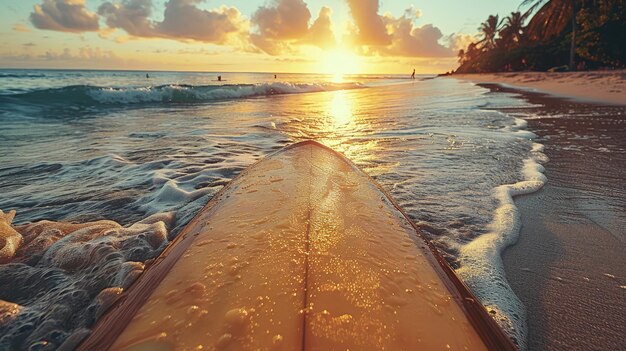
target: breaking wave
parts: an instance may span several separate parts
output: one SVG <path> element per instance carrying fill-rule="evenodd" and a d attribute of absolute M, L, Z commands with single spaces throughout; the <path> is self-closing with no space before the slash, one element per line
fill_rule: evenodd
<path fill-rule="evenodd" d="M 24 93 L 13 94 L 0 96 L 0 102 L 24 104 L 49 104 L 96 105 L 120 105 L 150 103 L 195 103 L 285 94 L 294 94 L 362 88 L 362 83 L 306 83 L 296 84 L 281 82 L 274 83 L 219 85 L 195 85 L 173 84 L 155 86 L 133 87 L 103 87 L 87 85 L 76 85 L 57 88 L 42 89 Z"/>

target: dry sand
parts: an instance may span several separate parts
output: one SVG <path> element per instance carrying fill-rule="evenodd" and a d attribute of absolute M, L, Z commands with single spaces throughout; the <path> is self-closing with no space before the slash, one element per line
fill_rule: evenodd
<path fill-rule="evenodd" d="M 530 113 L 534 118 L 528 120 L 528 129 L 539 135 L 537 141 L 545 145 L 545 153 L 551 159 L 545 165 L 548 182 L 540 192 L 514 199 L 521 212 L 522 226 L 518 243 L 505 250 L 503 257 L 507 278 L 513 289 L 527 308 L 529 350 L 624 350 L 626 327 L 626 190 L 624 183 L 626 173 L 626 107 L 588 104 L 549 97 L 542 94 L 526 93 L 522 96 L 535 106 L 528 108 L 507 108 L 508 113 Z M 491 85 L 487 87 L 494 91 L 515 92 L 509 89 Z"/>
<path fill-rule="evenodd" d="M 552 73 L 546 72 L 519 72 L 484 74 L 466 74 L 452 75 L 453 78 L 471 81 L 475 83 L 492 83 L 503 84 L 524 90 L 547 93 L 562 97 L 571 98 L 581 101 L 626 105 L 626 70 L 619 70 L 615 71 L 556 72 Z"/>

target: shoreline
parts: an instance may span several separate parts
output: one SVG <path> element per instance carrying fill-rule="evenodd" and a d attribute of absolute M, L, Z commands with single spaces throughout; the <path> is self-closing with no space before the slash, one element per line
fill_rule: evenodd
<path fill-rule="evenodd" d="M 531 93 L 547 93 L 559 97 L 587 103 L 618 105 L 626 106 L 626 70 L 617 70 L 615 71 L 556 72 L 509 72 L 497 73 L 453 74 L 445 77 L 468 81 L 478 84 L 498 84 L 504 87 Z"/>
<path fill-rule="evenodd" d="M 506 248 L 501 254 L 507 279 L 511 287 L 526 308 L 528 331 L 528 350 L 567 350 L 620 349 L 626 321 L 623 311 L 626 307 L 626 255 L 626 239 L 620 225 L 624 220 L 624 198 L 621 183 L 626 171 L 621 165 L 626 164 L 626 144 L 619 135 L 624 129 L 624 107 L 588 104 L 496 85 L 482 85 L 494 92 L 516 93 L 535 107 L 505 109 L 507 113 L 527 113 L 531 109 L 535 117 L 527 119 L 528 129 L 538 135 L 536 141 L 543 144 L 550 161 L 544 164 L 548 183 L 537 192 L 516 197 L 514 201 L 521 215 L 521 228 L 517 243 Z"/>

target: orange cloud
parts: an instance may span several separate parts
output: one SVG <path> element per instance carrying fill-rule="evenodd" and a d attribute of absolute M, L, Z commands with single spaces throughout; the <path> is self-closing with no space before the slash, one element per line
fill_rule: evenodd
<path fill-rule="evenodd" d="M 311 14 L 306 4 L 301 0 L 275 0 L 274 6 L 262 6 L 252 15 L 252 24 L 257 27 L 258 32 L 250 35 L 251 42 L 257 47 L 263 51 L 271 55 L 277 55 L 286 52 L 294 52 L 289 41 L 303 38 L 308 32 L 308 22 L 311 18 Z"/>
<path fill-rule="evenodd" d="M 331 19 L 332 11 L 329 7 L 321 7 L 318 17 L 309 29 L 309 31 L 304 41 L 306 43 L 317 46 L 323 49 L 333 49 L 336 45 L 336 39 L 332 27 L 332 23 Z"/>
<path fill-rule="evenodd" d="M 20 23 L 18 23 L 14 25 L 12 29 L 14 30 L 12 31 L 23 32 L 30 32 L 31 30 L 27 27 L 24 25 Z"/>
<path fill-rule="evenodd" d="M 391 39 L 385 27 L 382 17 L 378 15 L 379 7 L 379 0 L 346 0 L 350 9 L 353 18 L 356 23 L 356 32 L 353 34 L 356 38 L 355 42 L 359 45 L 374 45 L 378 46 L 383 45 L 388 45 L 391 43 Z"/>
<path fill-rule="evenodd" d="M 73 61 L 96 62 L 115 62 L 119 63 L 125 61 L 109 50 L 103 50 L 97 47 L 95 48 L 88 46 L 76 50 L 72 50 L 68 48 L 58 51 L 52 50 L 48 50 L 44 53 L 38 54 L 33 54 L 29 53 L 20 55 L 5 54 L 0 56 L 0 60 L 11 60 L 34 61 Z"/>
<path fill-rule="evenodd" d="M 381 55 L 396 56 L 429 57 L 445 57 L 454 55 L 452 50 L 438 42 L 444 37 L 439 29 L 431 24 L 427 24 L 420 27 L 413 25 L 412 19 L 404 16 L 399 18 L 394 18 L 390 16 L 385 16 L 384 21 L 392 39 L 391 44 L 383 48 L 375 48 Z"/>
<path fill-rule="evenodd" d="M 272 6 L 262 6 L 252 16 L 252 23 L 258 30 L 250 35 L 251 42 L 261 50 L 271 55 L 296 52 L 299 45 L 313 45 L 325 49 L 336 46 L 336 40 L 332 28 L 331 16 L 332 10 L 326 6 L 322 8 L 317 18 L 309 28 L 309 22 L 312 17 L 307 5 L 303 0 L 275 0 Z"/>
<path fill-rule="evenodd" d="M 299 39 L 308 33 L 308 22 L 311 18 L 311 14 L 306 4 L 303 0 L 276 0 L 273 7 L 267 6 L 262 6 L 252 15 L 252 22 L 258 27 L 259 35 L 265 39 L 280 40 Z"/>
<path fill-rule="evenodd" d="M 446 37 L 449 43 L 448 45 L 453 51 L 457 52 L 462 49 L 466 49 L 470 43 L 479 41 L 476 35 L 473 35 L 461 33 L 454 33 Z"/>
<path fill-rule="evenodd" d="M 151 0 L 126 0 L 120 3 L 104 2 L 98 9 L 98 14 L 105 18 L 106 23 L 109 28 L 119 28 L 134 36 L 141 37 L 149 37 L 155 35 L 152 22 L 149 18 L 151 14 L 152 3 Z"/>
<path fill-rule="evenodd" d="M 96 31 L 99 29 L 98 16 L 86 10 L 84 4 L 85 0 L 43 0 L 43 4 L 34 6 L 34 10 L 30 15 L 31 22 L 35 27 L 40 29 L 70 32 L 75 32 Z"/>
<path fill-rule="evenodd" d="M 224 6 L 218 9 L 210 11 L 198 9 L 194 5 L 202 0 L 171 0 L 166 4 L 163 21 L 157 24 L 155 28 L 157 32 L 169 37 L 190 39 L 204 42 L 221 43 L 226 43 L 228 34 L 238 32 L 241 26 L 240 25 L 243 20 L 238 9 Z"/>
<path fill-rule="evenodd" d="M 202 10 L 195 6 L 202 0 L 171 0 L 166 3 L 162 22 L 157 22 L 150 19 L 152 4 L 151 0 L 126 0 L 119 3 L 105 2 L 98 8 L 98 13 L 105 18 L 107 26 L 111 28 L 120 28 L 135 37 L 156 38 L 165 38 L 184 41 L 191 40 L 220 44 L 228 43 L 230 36 L 242 32 L 247 26 L 246 21 L 236 8 L 223 6 L 218 9 L 210 10 Z"/>
<path fill-rule="evenodd" d="M 388 56 L 415 57 L 449 57 L 454 55 L 453 50 L 439 42 L 444 37 L 439 29 L 431 24 L 420 26 L 414 25 L 414 21 L 420 17 L 422 12 L 412 7 L 406 10 L 402 16 L 397 18 L 390 14 L 378 15 L 379 0 L 347 0 L 355 23 L 350 27 L 346 40 L 354 45 L 361 54 Z"/>
<path fill-rule="evenodd" d="M 97 14 L 86 11 L 85 0 L 42 0 L 41 5 L 36 5 L 30 21 L 38 28 L 70 32 L 97 31 L 101 38 L 109 38 L 121 43 L 134 39 L 147 38 L 163 38 L 186 42 L 194 41 L 228 46 L 235 50 L 274 55 L 289 54 L 295 55 L 312 52 L 304 46 L 313 46 L 326 50 L 335 49 L 338 44 L 333 28 L 331 7 L 321 7 L 317 19 L 313 17 L 305 0 L 270 0 L 269 4 L 259 7 L 249 20 L 242 15 L 237 8 L 225 6 L 207 11 L 199 7 L 200 0 L 166 0 L 162 16 L 153 16 L 153 0 L 106 0 L 98 7 Z M 346 0 L 352 19 L 347 25 L 348 29 L 342 40 L 344 49 L 351 48 L 362 55 L 413 58 L 420 57 L 437 58 L 450 58 L 455 56 L 455 51 L 466 44 L 473 37 L 463 34 L 454 34 L 444 37 L 439 28 L 431 24 L 415 25 L 422 12 L 411 6 L 399 18 L 388 13 L 380 15 L 380 0 Z M 100 29 L 98 24 L 100 16 L 107 25 Z M 14 31 L 28 30 L 23 26 L 14 25 Z M 120 35 L 111 35 L 118 29 L 125 32 Z"/>

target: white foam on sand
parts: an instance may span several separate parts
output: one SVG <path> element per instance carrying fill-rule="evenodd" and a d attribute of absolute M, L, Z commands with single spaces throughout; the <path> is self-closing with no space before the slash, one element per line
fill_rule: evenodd
<path fill-rule="evenodd" d="M 527 330 L 525 308 L 507 282 L 501 255 L 504 249 L 517 241 L 521 225 L 520 214 L 513 200 L 515 196 L 536 192 L 543 187 L 547 180 L 543 173 L 545 168 L 540 164 L 549 161 L 543 153 L 543 145 L 534 142 L 530 151 L 530 157 L 524 160 L 520 174 L 522 179 L 516 183 L 500 185 L 494 189 L 493 196 L 499 204 L 488 227 L 489 232 L 478 237 L 460 249 L 459 260 L 461 266 L 457 272 L 473 291 L 485 306 L 495 320 L 511 335 L 522 350 L 526 349 L 526 338 Z M 535 137 L 533 133 L 518 129 L 526 127 L 526 121 L 516 118 L 515 125 L 509 128 L 516 136 L 525 139 L 531 139 Z"/>

